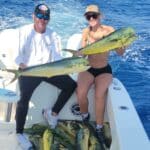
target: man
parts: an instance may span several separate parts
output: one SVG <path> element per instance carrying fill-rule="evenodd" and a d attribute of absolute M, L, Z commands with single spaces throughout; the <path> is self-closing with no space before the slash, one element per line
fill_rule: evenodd
<path fill-rule="evenodd" d="M 45 63 L 61 59 L 60 51 L 61 47 L 59 36 L 53 31 L 47 27 L 48 23 L 50 19 L 50 10 L 48 6 L 44 4 L 40 4 L 35 7 L 35 9 L 33 15 L 34 24 L 26 25 L 20 28 L 19 31 L 19 47 L 18 54 L 15 61 L 19 67 L 19 69 L 23 69 L 27 67 Z M 28 107 L 29 101 L 35 88 L 43 81 L 47 82 L 61 89 L 61 93 L 58 97 L 56 102 L 52 109 L 53 110 L 47 109 L 43 110 L 43 114 L 46 119 L 48 122 L 51 128 L 55 128 L 57 124 L 58 116 L 58 114 L 62 108 L 68 100 L 74 91 L 76 87 L 76 82 L 67 75 L 61 75 L 63 76 L 58 76 L 49 78 L 43 77 L 27 77 L 23 76 L 19 77 L 20 97 L 21 95 L 19 102 L 17 103 L 16 114 L 16 131 L 18 139 L 21 145 L 24 149 L 28 149 L 32 148 L 32 144 L 31 144 L 23 133 L 26 117 L 28 111 Z"/>

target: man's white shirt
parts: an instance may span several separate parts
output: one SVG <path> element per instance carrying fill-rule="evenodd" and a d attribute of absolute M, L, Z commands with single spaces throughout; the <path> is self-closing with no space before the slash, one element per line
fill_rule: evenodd
<path fill-rule="evenodd" d="M 34 25 L 33 24 L 27 25 L 19 28 L 18 33 L 19 44 L 17 54 L 15 61 L 18 66 L 21 63 L 25 64 L 28 66 L 32 66 L 45 63 L 54 61 L 58 60 L 62 58 L 60 53 L 61 47 L 60 37 L 57 34 L 57 33 L 52 30 L 48 28 L 46 29 L 45 33 L 39 33 L 34 30 Z"/>

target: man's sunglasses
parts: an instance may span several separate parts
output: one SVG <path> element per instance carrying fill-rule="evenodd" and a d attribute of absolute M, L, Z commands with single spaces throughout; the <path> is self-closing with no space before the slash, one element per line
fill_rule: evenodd
<path fill-rule="evenodd" d="M 50 16 L 49 15 L 45 15 L 40 13 L 38 13 L 34 15 L 39 19 L 49 20 Z"/>
<path fill-rule="evenodd" d="M 90 20 L 91 18 L 96 19 L 98 18 L 99 14 L 95 13 L 89 13 L 85 15 L 85 16 L 87 20 Z"/>

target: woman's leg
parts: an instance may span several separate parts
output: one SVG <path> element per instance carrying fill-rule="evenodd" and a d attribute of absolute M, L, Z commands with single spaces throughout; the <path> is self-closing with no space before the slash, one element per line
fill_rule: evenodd
<path fill-rule="evenodd" d="M 96 117 L 96 123 L 100 125 L 103 125 L 103 123 L 105 108 L 106 97 L 107 91 L 109 86 L 112 81 L 112 74 L 111 74 L 106 73 L 102 74 L 96 77 L 95 80 L 95 105 L 96 113 L 95 111 Z"/>
<path fill-rule="evenodd" d="M 78 77 L 77 88 L 77 97 L 80 108 L 80 112 L 83 114 L 89 113 L 88 112 L 88 102 L 87 95 L 91 85 L 92 85 L 92 84 L 94 80 L 94 76 L 88 72 L 87 71 L 79 73 Z"/>

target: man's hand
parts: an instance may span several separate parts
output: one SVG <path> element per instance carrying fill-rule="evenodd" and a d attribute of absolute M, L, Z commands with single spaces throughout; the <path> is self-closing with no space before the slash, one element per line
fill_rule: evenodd
<path fill-rule="evenodd" d="M 28 66 L 23 63 L 20 63 L 19 67 L 20 69 L 24 69 Z"/>

